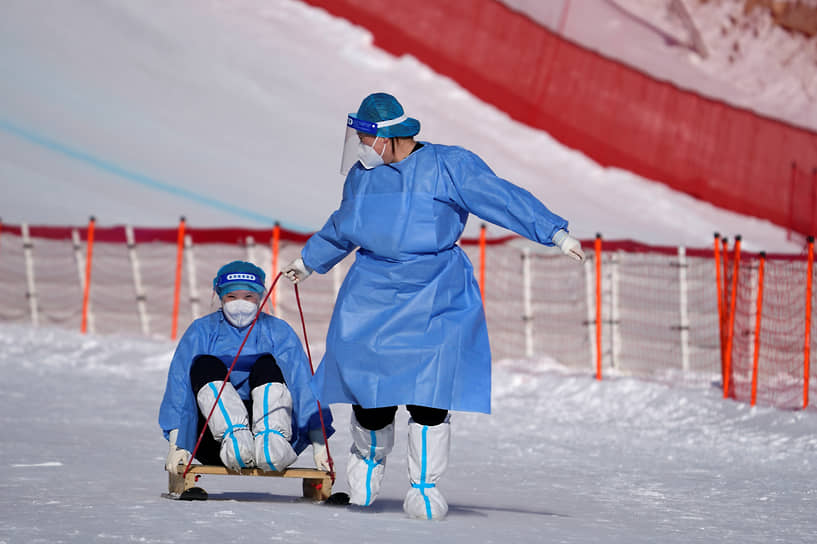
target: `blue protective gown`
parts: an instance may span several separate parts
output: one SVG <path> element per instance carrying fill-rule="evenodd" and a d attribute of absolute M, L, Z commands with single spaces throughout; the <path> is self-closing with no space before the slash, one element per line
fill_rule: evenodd
<path fill-rule="evenodd" d="M 460 411 L 490 412 L 491 357 L 485 317 L 479 290 L 469 259 L 457 244 L 470 213 L 545 245 L 552 245 L 551 236 L 560 229 L 567 229 L 567 221 L 553 213 L 527 191 L 500 178 L 475 154 L 459 147 L 423 143 L 422 147 L 401 161 L 366 170 L 358 162 L 347 175 L 341 204 L 319 232 L 310 237 L 302 251 L 304 264 L 323 274 L 356 248 L 360 248 L 340 290 L 329 327 L 325 355 L 313 378 L 312 389 L 323 403 L 355 403 L 367 408 L 409 404 Z"/>
<path fill-rule="evenodd" d="M 220 310 L 193 321 L 180 340 L 169 368 L 167 383 L 159 413 L 159 424 L 167 438 L 169 431 L 178 427 L 177 446 L 192 452 L 198 439 L 197 426 L 199 413 L 190 378 L 190 369 L 193 361 L 198 355 L 207 354 L 217 357 L 230 367 L 249 326 L 239 329 L 228 322 Z M 293 400 L 292 434 L 290 442 L 296 453 L 301 453 L 309 443 L 308 430 L 322 428 L 315 398 L 310 388 L 311 370 L 300 340 L 290 326 L 284 321 L 268 314 L 261 313 L 230 376 L 230 380 L 243 400 L 251 399 L 248 379 L 251 366 L 259 356 L 268 353 L 274 357 L 281 370 Z M 332 434 L 331 414 L 328 408 L 323 408 L 323 414 L 328 436 Z"/>

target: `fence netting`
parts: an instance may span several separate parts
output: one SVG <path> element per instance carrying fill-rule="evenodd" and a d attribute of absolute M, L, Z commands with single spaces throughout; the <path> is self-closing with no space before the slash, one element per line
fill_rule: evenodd
<path fill-rule="evenodd" d="M 493 359 L 516 359 L 534 364 L 545 357 L 555 360 L 574 372 L 596 373 L 599 353 L 603 377 L 632 376 L 673 385 L 722 388 L 727 319 L 719 314 L 719 295 L 726 310 L 731 307 L 734 250 L 723 251 L 719 268 L 713 248 L 656 247 L 628 241 L 601 241 L 601 290 L 597 293 L 595 241 L 583 241 L 588 260 L 580 265 L 556 251 L 513 237 L 489 239 L 483 249 L 475 238 L 460 240 L 477 273 L 484 250 L 485 271 L 483 295 Z M 176 323 L 177 339 L 195 318 L 219 309 L 211 281 L 220 266 L 232 260 L 250 260 L 267 272 L 267 286 L 274 280 L 273 259 L 279 268 L 297 257 L 307 236 L 283 231 L 274 256 L 273 236 L 269 231 L 244 229 L 190 229 L 185 233 L 180 270 L 177 266 L 178 229 L 99 228 L 91 250 L 90 285 L 86 314 L 88 333 L 172 337 L 176 278 L 180 274 Z M 741 253 L 735 292 L 729 397 L 750 401 L 757 334 L 757 403 L 798 409 L 817 392 L 817 371 L 810 365 L 806 389 L 807 256 L 765 255 L 763 283 L 759 283 L 759 254 Z M 88 253 L 88 228 L 5 226 L 0 231 L 0 321 L 81 330 Z M 326 275 L 314 274 L 299 286 L 311 353 L 316 365 L 322 356 L 334 300 L 354 255 L 348 257 Z M 304 340 L 293 284 L 282 278 L 266 310 L 286 320 Z M 817 347 L 817 324 L 809 320 L 811 354 Z M 757 318 L 757 300 L 763 287 L 760 327 Z M 598 309 L 601 316 L 601 343 L 596 342 Z M 811 287 L 811 308 L 817 306 L 817 293 Z M 721 270 L 721 290 L 715 272 Z"/>

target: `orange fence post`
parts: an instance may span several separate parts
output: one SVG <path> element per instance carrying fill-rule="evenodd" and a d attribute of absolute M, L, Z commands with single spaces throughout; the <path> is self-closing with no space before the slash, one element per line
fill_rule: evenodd
<path fill-rule="evenodd" d="M 596 288 L 596 380 L 602 380 L 602 325 L 601 316 L 602 312 L 601 281 L 601 272 L 602 266 L 601 262 L 602 250 L 602 235 L 597 233 L 594 246 L 595 252 Z"/>
<path fill-rule="evenodd" d="M 808 255 L 807 268 L 806 291 L 805 322 L 804 362 L 804 380 L 803 403 L 803 409 L 808 408 L 809 398 L 810 364 L 810 340 L 811 318 L 812 285 L 814 256 L 814 236 L 809 236 L 807 240 L 808 242 Z"/>
<path fill-rule="evenodd" d="M 766 256 L 764 251 L 759 253 L 760 258 L 758 276 L 758 289 L 756 307 L 756 318 L 754 340 L 751 395 L 751 407 L 756 404 L 758 374 L 758 366 L 760 343 L 760 337 L 762 317 L 762 310 L 764 275 L 764 269 Z"/>
<path fill-rule="evenodd" d="M 481 225 L 479 238 L 480 260 L 479 284 L 484 306 L 485 306 L 485 299 L 486 295 L 485 288 L 485 272 L 486 250 L 486 226 L 484 223 Z"/>
<path fill-rule="evenodd" d="M 92 257 L 93 252 L 95 219 L 92 215 L 89 220 L 87 236 L 86 256 L 85 279 L 83 298 L 81 326 L 81 334 L 87 333 L 89 299 L 91 283 Z"/>
<path fill-rule="evenodd" d="M 183 256 L 185 232 L 185 217 L 181 216 L 179 224 L 177 242 L 177 255 L 175 281 L 174 296 L 171 327 L 171 340 L 175 340 L 177 335 L 178 323 L 178 318 L 180 295 Z"/>
<path fill-rule="evenodd" d="M 716 232 L 714 235 L 714 254 L 716 278 L 716 285 L 719 329 L 719 341 L 721 353 L 721 358 L 722 376 L 723 378 L 724 364 L 724 335 L 723 316 L 724 308 L 723 291 L 721 283 L 721 268 L 720 245 L 720 235 Z"/>
<path fill-rule="evenodd" d="M 278 222 L 276 222 L 273 228 L 271 241 L 272 263 L 272 268 L 271 277 L 276 277 L 278 270 L 279 247 L 280 231 L 280 226 Z M 270 313 L 274 313 L 276 308 L 276 292 L 273 290 L 270 297 L 270 302 L 272 310 Z"/>
<path fill-rule="evenodd" d="M 811 224 L 811 232 L 813 233 L 817 232 L 817 167 L 814 167 L 812 171 L 812 178 L 811 187 L 812 195 L 811 215 L 812 219 Z"/>
<path fill-rule="evenodd" d="M 732 346 L 733 342 L 735 314 L 737 294 L 737 286 L 739 271 L 740 257 L 741 235 L 735 236 L 733 273 L 731 284 L 731 291 L 730 306 L 728 316 L 727 337 L 725 359 L 724 382 L 723 380 L 724 394 L 724 398 L 728 397 L 730 393 L 731 367 Z"/>
<path fill-rule="evenodd" d="M 728 320 L 729 302 L 730 298 L 728 272 L 728 238 L 724 237 L 721 241 L 722 276 L 723 320 L 721 326 L 723 336 L 721 340 L 724 350 L 722 367 L 724 373 L 725 357 L 726 331 L 726 325 Z"/>

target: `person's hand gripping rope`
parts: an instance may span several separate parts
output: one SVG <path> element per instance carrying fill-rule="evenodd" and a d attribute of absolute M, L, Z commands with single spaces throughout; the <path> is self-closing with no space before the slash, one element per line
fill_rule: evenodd
<path fill-rule="evenodd" d="M 312 269 L 305 265 L 302 258 L 299 257 L 284 267 L 282 270 L 283 275 L 288 279 L 294 283 L 298 283 L 306 279 L 312 273 Z"/>

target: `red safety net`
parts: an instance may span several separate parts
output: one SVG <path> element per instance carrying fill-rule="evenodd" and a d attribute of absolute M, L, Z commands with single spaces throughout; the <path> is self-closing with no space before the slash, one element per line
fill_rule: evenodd
<path fill-rule="evenodd" d="M 732 370 L 730 396 L 749 403 L 752 393 L 754 346 L 758 333 L 759 361 L 757 375 L 757 403 L 787 408 L 801 408 L 803 403 L 804 364 L 807 264 L 806 260 L 782 256 L 768 256 L 764 271 L 760 327 L 757 331 L 757 299 L 759 291 L 759 256 L 743 253 L 741 257 L 736 306 L 732 360 Z M 815 325 L 812 321 L 811 325 L 812 351 Z M 812 307 L 814 307 L 814 293 L 812 293 Z"/>
<path fill-rule="evenodd" d="M 548 131 L 556 140 L 581 151 L 603 165 L 625 169 L 730 210 L 767 219 L 801 234 L 814 234 L 817 205 L 800 195 L 814 189 L 814 177 L 790 184 L 792 161 L 810 173 L 817 165 L 817 133 L 768 118 L 681 89 L 566 40 L 531 19 L 494 0 L 417 0 L 402 3 L 389 0 L 304 0 L 370 30 L 377 46 L 396 55 L 408 54 L 454 80 L 481 99 L 501 109 L 520 122 Z"/>
<path fill-rule="evenodd" d="M 804 226 L 806 230 L 800 230 L 788 227 L 792 230 L 802 233 L 817 234 L 817 166 L 810 171 L 805 170 L 796 163 L 792 163 L 788 202 L 789 208 L 789 215 L 792 219 L 792 224 L 799 224 Z M 817 153 L 814 160 L 817 161 Z"/>
<path fill-rule="evenodd" d="M 487 239 L 485 253 L 486 271 L 484 299 L 493 359 L 513 359 L 524 365 L 559 364 L 567 371 L 596 375 L 596 354 L 600 351 L 603 377 L 632 376 L 674 385 L 723 388 L 721 329 L 718 305 L 718 287 L 713 249 L 652 246 L 630 241 L 602 241 L 600 288 L 598 294 L 593 241 L 583 241 L 588 258 L 582 266 L 554 249 L 541 246 L 515 236 Z M 95 228 L 87 329 L 92 333 L 138 334 L 170 338 L 175 295 L 178 229 Z M 0 295 L 0 322 L 56 326 L 80 331 L 87 238 L 86 228 L 4 226 L 0 234 Z M 807 256 L 769 255 L 765 262 L 764 293 L 759 334 L 757 403 L 790 408 L 804 405 L 807 266 Z M 177 317 L 179 336 L 194 319 L 216 310 L 219 305 L 212 293 L 212 280 L 219 266 L 236 259 L 254 262 L 272 278 L 272 229 L 186 229 Z M 751 400 L 758 290 L 758 255 L 743 252 L 741 257 L 736 291 L 729 395 L 742 402 Z M 315 274 L 301 286 L 300 294 L 314 362 L 320 361 L 337 292 L 354 256 L 350 256 L 325 275 Z M 279 282 L 274 313 L 292 324 L 300 321 L 295 292 Z M 280 230 L 279 267 L 298 257 L 307 235 Z M 721 283 L 727 287 L 723 307 L 730 311 L 734 250 L 723 251 Z M 481 262 L 478 239 L 462 239 L 460 243 L 474 264 Z M 817 349 L 817 324 L 811 320 L 809 346 L 812 353 Z M 810 398 L 817 392 L 817 368 L 810 368 Z M 596 343 L 596 308 L 601 312 L 601 344 Z M 817 306 L 817 292 L 812 288 L 812 308 Z M 129 229 L 135 243 L 127 243 Z"/>

